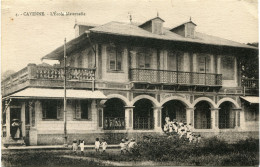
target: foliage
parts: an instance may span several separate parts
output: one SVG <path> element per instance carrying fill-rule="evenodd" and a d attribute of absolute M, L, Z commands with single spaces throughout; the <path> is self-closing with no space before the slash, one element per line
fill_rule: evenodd
<path fill-rule="evenodd" d="M 258 52 L 257 54 L 253 54 L 240 56 L 240 64 L 242 68 L 241 70 L 242 76 L 242 77 L 246 78 L 257 79 L 259 78 L 259 63 Z M 248 45 L 256 47 L 258 47 L 258 43 L 248 43 Z"/>

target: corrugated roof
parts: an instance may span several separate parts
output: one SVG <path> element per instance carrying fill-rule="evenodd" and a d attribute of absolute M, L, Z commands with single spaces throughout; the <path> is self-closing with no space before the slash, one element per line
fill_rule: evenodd
<path fill-rule="evenodd" d="M 179 35 L 168 30 L 168 29 L 164 28 L 164 34 L 160 35 L 156 34 L 154 34 L 139 27 L 135 25 L 127 23 L 115 22 L 114 21 L 103 25 L 95 27 L 89 30 L 92 32 L 99 33 L 112 34 L 126 36 L 149 38 L 163 40 L 172 41 L 189 42 L 193 43 L 208 44 L 214 45 L 229 46 L 233 47 L 248 48 L 257 49 L 257 48 L 244 44 L 225 39 L 209 35 L 202 33 L 196 32 L 195 34 L 196 38 L 186 38 Z"/>

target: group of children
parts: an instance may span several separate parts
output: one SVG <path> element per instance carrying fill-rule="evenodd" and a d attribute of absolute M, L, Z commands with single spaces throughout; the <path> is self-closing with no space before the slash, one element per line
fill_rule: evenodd
<path fill-rule="evenodd" d="M 128 138 L 124 138 L 126 139 L 122 139 L 120 145 L 121 150 L 121 154 L 128 153 L 133 153 L 133 149 L 136 145 L 135 139 L 133 137 L 129 142 Z"/>
<path fill-rule="evenodd" d="M 191 123 L 187 125 L 187 123 L 179 122 L 175 119 L 172 120 L 174 121 L 170 121 L 170 118 L 167 116 L 165 119 L 165 124 L 163 129 L 165 133 L 169 135 L 174 135 L 172 134 L 177 133 L 179 136 L 179 138 L 184 138 L 188 139 L 190 143 L 200 143 L 201 139 L 201 138 L 200 134 L 196 135 L 191 131 L 193 131 L 193 127 L 192 127 Z"/>
<path fill-rule="evenodd" d="M 84 154 L 85 143 L 84 140 L 80 140 L 78 141 L 75 139 L 74 138 L 72 148 L 75 153 L 77 152 L 78 148 L 80 148 L 81 152 L 81 154 Z M 105 152 L 108 144 L 107 143 L 104 138 L 102 142 L 99 141 L 99 138 L 96 138 L 95 144 L 95 148 L 96 152 L 99 152 L 100 147 L 102 147 L 103 152 Z"/>

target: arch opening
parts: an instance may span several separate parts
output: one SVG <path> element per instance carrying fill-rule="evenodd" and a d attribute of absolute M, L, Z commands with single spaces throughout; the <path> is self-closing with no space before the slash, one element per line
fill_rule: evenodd
<path fill-rule="evenodd" d="M 153 129 L 154 127 L 153 110 L 153 105 L 151 101 L 147 99 L 141 99 L 134 103 L 135 108 L 133 110 L 133 116 L 134 124 L 133 129 Z"/>
<path fill-rule="evenodd" d="M 111 130 L 125 129 L 125 112 L 124 103 L 121 99 L 115 98 L 111 98 L 111 99 L 106 100 L 103 114 L 104 120 L 103 118 L 104 124 L 104 129 Z"/>
<path fill-rule="evenodd" d="M 231 129 L 235 127 L 235 114 L 236 114 L 234 110 L 232 109 L 236 106 L 230 102 L 227 101 L 222 103 L 221 104 L 219 107 L 220 108 L 219 111 L 219 129 Z"/>
<path fill-rule="evenodd" d="M 170 121 L 185 122 L 186 122 L 186 107 L 181 101 L 177 100 L 171 100 L 163 104 L 162 113 L 161 120 L 162 118 L 162 128 L 164 128 L 164 126 L 166 123 L 166 117 L 169 117 Z"/>
<path fill-rule="evenodd" d="M 210 104 L 206 101 L 201 101 L 199 102 L 195 105 L 196 109 L 194 111 L 194 128 L 197 129 L 211 129 L 211 112 L 210 108 L 211 108 Z"/>

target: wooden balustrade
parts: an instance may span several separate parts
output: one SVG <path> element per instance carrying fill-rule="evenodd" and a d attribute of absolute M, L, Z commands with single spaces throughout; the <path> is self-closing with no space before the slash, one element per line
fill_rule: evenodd
<path fill-rule="evenodd" d="M 244 79 L 246 78 L 242 79 L 242 86 L 244 86 L 246 88 L 258 89 L 259 87 L 259 80 L 257 79 Z"/>
<path fill-rule="evenodd" d="M 222 75 L 220 74 L 205 73 L 187 72 L 163 70 L 143 69 L 132 69 L 130 70 L 131 76 L 131 81 L 139 81 L 155 83 L 166 83 L 181 84 L 202 85 L 210 85 L 221 86 L 222 84 Z"/>
<path fill-rule="evenodd" d="M 37 66 L 36 71 L 36 78 L 39 79 L 55 79 L 60 80 L 64 79 L 64 68 L 58 67 L 49 67 Z M 95 69 L 80 68 L 76 68 L 68 67 L 67 70 L 67 80 L 80 80 L 84 81 L 93 80 L 95 79 Z"/>
<path fill-rule="evenodd" d="M 154 123 L 153 118 L 145 117 L 138 117 L 134 118 L 134 127 L 132 128 L 137 129 L 153 129 L 154 127 Z"/>
<path fill-rule="evenodd" d="M 29 77 L 28 72 L 28 67 L 26 67 L 21 70 L 11 75 L 5 79 L 1 82 L 2 86 L 2 88 L 7 89 L 8 89 L 15 85 L 25 82 L 28 78 Z"/>
<path fill-rule="evenodd" d="M 64 78 L 64 68 L 60 67 L 44 66 L 37 66 L 34 64 L 29 64 L 28 66 L 10 76 L 2 81 L 2 90 L 7 90 L 15 86 L 25 82 L 30 79 L 43 80 L 63 80 Z M 81 68 L 79 68 L 67 67 L 67 80 L 70 81 L 91 81 L 95 79 L 95 69 Z"/>
<path fill-rule="evenodd" d="M 107 130 L 116 130 L 125 129 L 125 118 L 123 117 L 104 117 L 104 129 Z"/>

